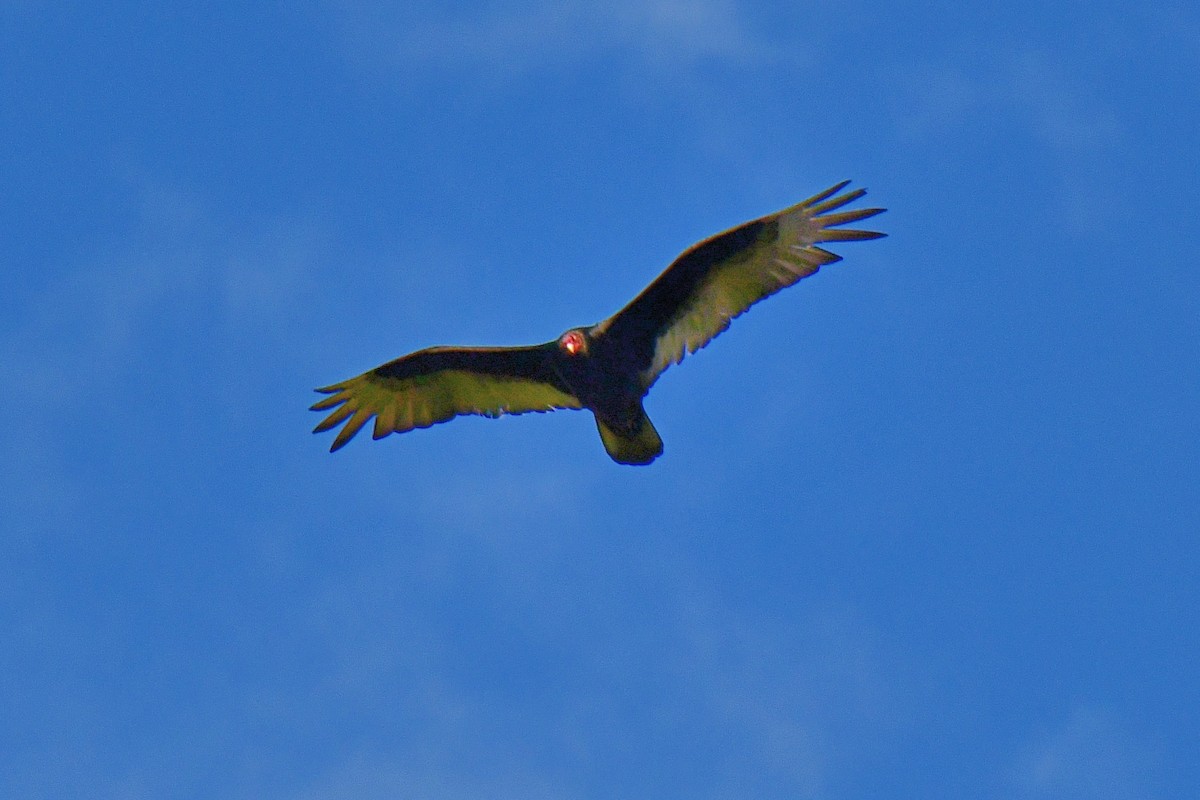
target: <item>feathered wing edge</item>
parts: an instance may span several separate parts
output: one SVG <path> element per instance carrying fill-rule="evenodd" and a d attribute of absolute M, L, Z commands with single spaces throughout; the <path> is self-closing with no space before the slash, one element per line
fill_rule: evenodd
<path fill-rule="evenodd" d="M 647 289 L 617 314 L 600 324 L 599 331 L 627 339 L 625 345 L 643 353 L 642 382 L 647 390 L 665 369 L 705 346 L 754 304 L 818 271 L 821 266 L 841 261 L 841 257 L 819 245 L 834 242 L 870 240 L 887 236 L 881 232 L 840 227 L 884 212 L 883 207 L 837 211 L 866 194 L 865 188 L 840 193 L 850 182 L 845 180 L 793 206 L 711 236 L 684 251 Z"/>
<path fill-rule="evenodd" d="M 331 411 L 313 430 L 318 434 L 345 423 L 329 448 L 332 453 L 348 443 L 368 421 L 374 418 L 373 439 L 430 426 L 458 416 L 472 414 L 493 417 L 508 414 L 582 408 L 580 402 L 557 379 L 548 362 L 547 345 L 524 348 L 435 348 L 419 351 L 342 382 L 315 390 L 329 396 L 310 406 L 313 411 Z"/>

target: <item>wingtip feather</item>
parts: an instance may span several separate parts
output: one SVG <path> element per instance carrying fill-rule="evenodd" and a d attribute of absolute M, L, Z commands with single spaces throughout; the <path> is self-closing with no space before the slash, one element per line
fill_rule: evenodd
<path fill-rule="evenodd" d="M 331 447 L 331 453 L 341 448 L 353 438 L 371 417 L 373 413 L 365 409 L 358 409 L 337 435 Z"/>
<path fill-rule="evenodd" d="M 887 237 L 886 233 L 875 231 L 852 229 L 827 229 L 820 232 L 817 237 L 817 241 L 828 242 L 859 241 L 870 240 Z"/>
<path fill-rule="evenodd" d="M 310 406 L 309 410 L 314 411 L 322 411 L 331 409 L 345 402 L 347 398 L 346 396 L 333 396 L 322 399 Z"/>
<path fill-rule="evenodd" d="M 843 257 L 825 249 L 814 245 L 807 249 L 817 256 L 818 260 L 821 265 L 828 265 L 836 263 L 843 260 Z"/>
<path fill-rule="evenodd" d="M 875 208 L 865 208 L 863 209 L 854 209 L 825 215 L 816 217 L 814 221 L 827 228 L 858 221 L 875 216 L 883 211 L 883 209 Z"/>
<path fill-rule="evenodd" d="M 850 203 L 864 196 L 868 191 L 864 188 L 860 188 L 833 197 L 813 205 L 806 206 L 811 216 L 816 217 L 826 214 Z"/>
<path fill-rule="evenodd" d="M 807 207 L 812 206 L 839 192 L 852 182 L 848 179 L 838 183 L 831 187 L 803 201 L 800 205 Z"/>
<path fill-rule="evenodd" d="M 313 433 L 321 433 L 331 429 L 350 417 L 354 410 L 350 405 L 343 405 L 333 411 L 313 429 Z"/>

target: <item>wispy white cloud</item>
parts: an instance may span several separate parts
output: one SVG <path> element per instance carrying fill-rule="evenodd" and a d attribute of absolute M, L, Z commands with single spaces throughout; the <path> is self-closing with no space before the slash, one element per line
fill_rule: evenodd
<path fill-rule="evenodd" d="M 1111 147 L 1120 141 L 1122 134 L 1115 112 L 1094 92 L 1094 88 L 1083 86 L 1069 77 L 1044 55 L 1036 52 L 1025 52 L 1016 54 L 1002 65 L 999 84 L 1003 93 L 1000 98 L 1025 111 L 1036 135 L 1046 143 L 1061 150 L 1094 152 Z"/>
<path fill-rule="evenodd" d="M 1092 87 L 1073 79 L 1043 52 L 1031 51 L 982 54 L 972 59 L 953 58 L 946 63 L 924 63 L 896 73 L 898 105 L 895 112 L 901 132 L 911 139 L 923 140 L 956 133 L 981 121 L 1007 120 L 1027 131 L 1045 145 L 1065 151 L 1097 151 L 1118 144 L 1123 133 L 1115 111 L 1107 105 Z"/>
<path fill-rule="evenodd" d="M 1096 708 L 1077 708 L 1056 730 L 1036 741 L 1020 760 L 1016 780 L 1019 796 L 1036 800 L 1043 798 L 1059 800 L 1140 800 L 1152 796 L 1150 776 L 1152 764 L 1148 748 L 1125 732 L 1110 716 Z"/>
<path fill-rule="evenodd" d="M 76 530 L 69 522 L 83 501 L 87 470 L 71 464 L 69 440 L 85 431 L 116 431 L 153 436 L 138 424 L 162 399 L 138 395 L 131 387 L 145 384 L 146 376 L 169 374 L 194 383 L 195 395 L 210 394 L 237 403 L 236 393 L 220 388 L 233 384 L 253 360 L 238 357 L 248 340 L 257 342 L 256 358 L 262 361 L 262 339 L 284 329 L 312 287 L 311 266 L 321 238 L 312 224 L 287 222 L 235 233 L 194 197 L 147 182 L 138 187 L 128 230 L 82 250 L 80 259 L 29 293 L 29 300 L 12 312 L 13 324 L 0 338 L 8 382 L 7 407 L 23 424 L 0 428 L 0 446 L 22 465 L 0 495 L 21 530 Z M 212 361 L 194 363 L 198 354 Z"/>
<path fill-rule="evenodd" d="M 615 54 L 661 71 L 683 70 L 709 60 L 730 65 L 758 63 L 778 55 L 765 38 L 753 32 L 743 11 L 734 0 L 623 0 L 602 4 L 571 0 L 511 0 L 465 11 L 455 5 L 431 11 L 427 6 L 401 5 L 364 0 L 330 9 L 340 22 L 350 51 L 392 65 L 417 65 L 450 68 L 484 69 L 494 78 Z"/>
<path fill-rule="evenodd" d="M 697 696 L 704 699 L 703 715 L 715 725 L 740 734 L 738 741 L 766 793 L 770 787 L 787 787 L 788 797 L 827 797 L 829 784 L 842 772 L 890 742 L 901 725 L 897 682 L 902 671 L 869 623 L 847 609 L 812 609 L 776 619 L 733 613 L 721 604 L 687 603 L 686 645 L 678 651 L 681 680 L 692 683 Z M 746 776 L 738 772 L 712 796 L 745 797 Z"/>
<path fill-rule="evenodd" d="M 1137 9 L 1138 15 L 1149 22 L 1154 36 L 1160 37 L 1163 44 L 1173 55 L 1183 57 L 1192 62 L 1200 61 L 1200 16 L 1194 4 L 1177 0 L 1172 0 Z"/>
<path fill-rule="evenodd" d="M 778 615 L 734 608 L 679 560 L 670 557 L 627 568 L 643 576 L 617 591 L 598 583 L 622 578 L 601 571 L 594 578 L 576 575 L 567 592 L 553 590 L 573 553 L 560 554 L 553 569 L 515 576 L 505 563 L 505 553 L 475 553 L 498 577 L 488 614 L 506 620 L 518 619 L 511 648 L 540 648 L 544 639 L 569 656 L 544 667 L 533 654 L 507 654 L 537 674 L 535 690 L 514 690 L 504 677 L 457 681 L 453 664 L 474 648 L 448 636 L 440 620 L 394 610 L 412 605 L 403 596 L 443 590 L 431 585 L 406 589 L 395 574 L 346 576 L 322 595 L 332 604 L 333 617 L 350 623 L 330 625 L 331 646 L 343 668 L 338 685 L 353 685 L 357 696 L 394 696 L 397 680 L 404 685 L 403 700 L 391 712 L 421 733 L 420 742 L 378 742 L 370 752 L 344 750 L 296 796 L 305 800 L 338 800 L 344 797 L 553 797 L 596 796 L 673 780 L 687 796 L 714 798 L 754 796 L 828 797 L 832 786 L 893 743 L 902 723 L 903 669 L 869 622 L 847 609 L 791 609 Z M 362 641 L 390 644 L 387 655 L 372 654 Z M 430 542 L 428 546 L 455 550 L 456 542 Z"/>
<path fill-rule="evenodd" d="M 119 383 L 139 358 L 138 348 L 155 337 L 147 328 L 184 316 L 194 317 L 207 326 L 235 334 L 240 327 L 260 325 L 296 306 L 299 295 L 312 289 L 306 268 L 318 237 L 311 225 L 298 224 L 246 233 L 241 241 L 233 241 L 198 200 L 162 186 L 141 186 L 140 213 L 123 241 L 96 242 L 94 250 L 42 288 L 27 307 L 18 311 L 18 323 L 2 344 L 14 357 L 9 366 L 15 371 L 17 396 L 31 403 L 52 404 L 71 398 L 81 385 L 103 390 Z"/>
<path fill-rule="evenodd" d="M 411 759 L 402 759 L 398 762 L 395 755 L 364 752 L 356 754 L 315 783 L 294 796 L 294 800 L 390 800 L 401 797 L 416 800 L 475 800 L 479 798 L 495 798 L 499 800 L 567 800 L 576 796 L 544 776 L 516 771 L 503 771 L 483 779 L 470 777 L 468 765 L 440 769 L 413 763 Z"/>
<path fill-rule="evenodd" d="M 984 52 L 965 58 L 954 56 L 943 62 L 929 62 L 896 70 L 893 113 L 899 135 L 911 145 L 930 147 L 961 147 L 969 141 L 987 142 L 998 133 L 1026 140 L 1031 151 L 1040 151 L 1053 169 L 1049 190 L 1055 197 L 1059 221 L 1076 230 L 1087 231 L 1113 222 L 1121 207 L 1119 192 L 1102 177 L 1104 159 L 1116 153 L 1127 135 L 1118 112 L 1096 88 L 1050 54 L 1034 50 Z"/>

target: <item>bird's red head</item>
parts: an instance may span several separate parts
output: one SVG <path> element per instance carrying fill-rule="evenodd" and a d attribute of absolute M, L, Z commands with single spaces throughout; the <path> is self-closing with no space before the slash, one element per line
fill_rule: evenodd
<path fill-rule="evenodd" d="M 583 333 L 578 330 L 572 330 L 563 334 L 560 338 L 558 342 L 560 349 L 568 355 L 573 356 L 584 354 L 587 352 L 587 342 Z"/>

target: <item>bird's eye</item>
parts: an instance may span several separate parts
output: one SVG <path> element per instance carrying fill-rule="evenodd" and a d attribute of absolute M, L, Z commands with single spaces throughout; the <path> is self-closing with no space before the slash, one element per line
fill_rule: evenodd
<path fill-rule="evenodd" d="M 586 351 L 586 342 L 584 337 L 580 331 L 568 331 L 559 340 L 560 347 L 569 355 L 573 356 Z"/>

